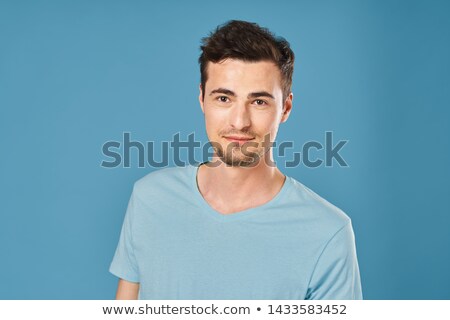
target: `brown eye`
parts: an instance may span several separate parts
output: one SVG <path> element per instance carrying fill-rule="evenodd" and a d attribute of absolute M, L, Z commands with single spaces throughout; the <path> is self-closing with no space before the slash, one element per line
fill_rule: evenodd
<path fill-rule="evenodd" d="M 255 99 L 256 104 L 259 106 L 263 106 L 267 104 L 264 100 L 257 99 L 256 101 Z"/>
<path fill-rule="evenodd" d="M 219 96 L 218 98 L 220 102 L 228 102 L 228 97 L 224 96 Z"/>

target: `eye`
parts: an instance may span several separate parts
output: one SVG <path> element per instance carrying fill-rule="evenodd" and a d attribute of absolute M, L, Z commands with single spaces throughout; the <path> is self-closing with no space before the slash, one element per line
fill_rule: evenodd
<path fill-rule="evenodd" d="M 255 101 L 258 106 L 263 106 L 267 105 L 267 102 L 265 101 L 260 99 L 256 99 Z"/>
<path fill-rule="evenodd" d="M 228 102 L 229 98 L 228 100 L 228 97 L 224 96 L 220 96 L 215 99 L 217 99 L 221 102 Z"/>

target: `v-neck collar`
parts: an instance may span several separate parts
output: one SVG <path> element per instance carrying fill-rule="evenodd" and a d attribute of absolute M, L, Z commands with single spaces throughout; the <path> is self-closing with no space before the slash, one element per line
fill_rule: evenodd
<path fill-rule="evenodd" d="M 263 210 L 267 209 L 274 206 L 282 200 L 292 185 L 292 181 L 290 177 L 286 175 L 284 176 L 286 177 L 282 187 L 278 192 L 272 199 L 265 203 L 261 205 L 236 212 L 235 213 L 225 214 L 219 212 L 210 206 L 208 202 L 205 200 L 198 187 L 197 176 L 199 167 L 206 162 L 202 162 L 200 163 L 196 163 L 190 166 L 191 173 L 190 178 L 195 196 L 195 198 L 200 205 L 210 216 L 219 221 L 233 221 L 252 216 Z"/>

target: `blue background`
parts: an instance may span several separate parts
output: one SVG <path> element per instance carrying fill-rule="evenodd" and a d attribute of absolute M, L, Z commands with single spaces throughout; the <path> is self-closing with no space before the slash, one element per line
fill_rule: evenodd
<path fill-rule="evenodd" d="M 102 154 L 101 146 L 109 140 L 121 141 L 123 132 L 130 132 L 133 141 L 169 141 L 177 131 L 183 140 L 194 130 L 198 139 L 206 143 L 203 117 L 197 100 L 199 77 L 198 59 L 200 39 L 219 24 L 231 19 L 254 21 L 287 39 L 297 55 L 293 87 L 294 108 L 288 121 L 280 127 L 278 141 L 291 140 L 299 152 L 303 143 L 312 139 L 324 143 L 325 131 L 333 131 L 335 141 L 349 140 L 341 152 L 350 167 L 323 166 L 313 169 L 302 166 L 282 170 L 345 211 L 353 220 L 365 299 L 450 299 L 450 211 L 449 207 L 450 67 L 450 6 L 444 1 L 231 1 L 216 3 L 209 1 L 167 1 L 159 3 L 147 1 L 41 1 L 37 2 L 0 1 L 0 137 L 1 141 L 0 295 L 1 299 L 114 299 L 117 280 L 108 270 L 116 245 L 133 182 L 155 168 L 138 168 L 135 152 L 130 168 L 107 169 L 100 166 L 102 160 L 111 160 Z"/>

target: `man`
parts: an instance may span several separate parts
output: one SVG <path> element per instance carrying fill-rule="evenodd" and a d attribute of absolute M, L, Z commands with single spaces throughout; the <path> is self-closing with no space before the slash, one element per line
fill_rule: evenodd
<path fill-rule="evenodd" d="M 296 180 L 283 174 L 274 164 L 270 142 L 275 140 L 279 124 L 286 121 L 291 111 L 293 95 L 291 91 L 294 57 L 288 42 L 254 23 L 232 20 L 216 29 L 209 37 L 203 39 L 202 51 L 200 59 L 201 78 L 199 100 L 205 119 L 207 135 L 215 150 L 212 161 L 183 167 L 166 168 L 152 172 L 135 183 L 122 228 L 118 246 L 109 271 L 120 278 L 116 298 L 125 299 L 362 299 L 360 279 L 353 230 L 349 217 Z"/>

